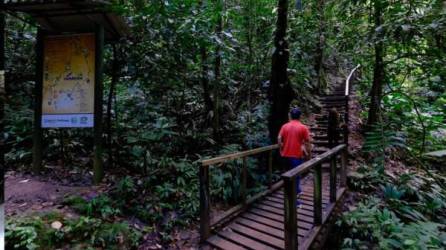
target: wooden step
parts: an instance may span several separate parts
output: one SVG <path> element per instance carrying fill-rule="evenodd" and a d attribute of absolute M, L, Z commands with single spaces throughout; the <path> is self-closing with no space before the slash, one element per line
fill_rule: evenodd
<path fill-rule="evenodd" d="M 326 104 L 322 105 L 322 109 L 326 108 L 339 107 L 344 107 L 346 106 L 345 103 L 340 103 L 338 104 Z"/>
<path fill-rule="evenodd" d="M 328 135 L 324 134 L 325 135 L 316 135 L 312 137 L 314 141 L 315 140 L 319 140 L 326 141 L 328 140 Z M 343 137 L 343 133 L 340 133 L 339 136 L 339 137 L 341 141 Z"/>

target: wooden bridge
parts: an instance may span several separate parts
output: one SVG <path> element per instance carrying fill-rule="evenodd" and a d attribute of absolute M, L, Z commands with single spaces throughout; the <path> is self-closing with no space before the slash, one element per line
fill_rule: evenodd
<path fill-rule="evenodd" d="M 347 77 L 344 85 L 336 87 L 330 94 L 320 98 L 323 112 L 316 118 L 316 124 L 311 126 L 315 147 L 313 151 L 315 157 L 296 168 L 282 174 L 280 181 L 273 183 L 273 156 L 279 148 L 277 144 L 222 156 L 202 161 L 199 174 L 200 180 L 200 236 L 203 248 L 229 249 L 233 250 L 242 249 L 298 249 L 319 248 L 323 245 L 324 235 L 333 211 L 342 204 L 342 199 L 346 189 L 346 180 L 348 160 L 348 126 L 342 130 L 342 143 L 329 149 L 328 134 L 327 110 L 334 107 L 344 118 L 344 122 L 348 124 L 348 118 L 350 86 L 350 78 L 359 65 Z M 217 167 L 227 162 L 242 159 L 241 176 L 240 204 L 211 219 L 210 214 L 209 167 Z M 258 156 L 262 154 L 268 154 L 268 190 L 247 198 L 247 181 L 248 175 L 247 158 Z M 301 194 L 296 194 L 296 180 L 298 176 L 303 177 Z M 297 198 L 303 205 L 297 208 Z"/>

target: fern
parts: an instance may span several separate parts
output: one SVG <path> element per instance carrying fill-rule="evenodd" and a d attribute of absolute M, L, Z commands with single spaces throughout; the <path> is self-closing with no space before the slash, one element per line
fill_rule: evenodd
<path fill-rule="evenodd" d="M 407 149 L 406 142 L 404 136 L 400 133 L 385 128 L 383 124 L 376 124 L 378 125 L 373 125 L 370 131 L 366 132 L 365 138 L 365 142 L 363 146 L 362 151 L 371 155 L 374 157 L 374 163 L 384 166 L 386 155 L 386 151 L 392 148 L 400 148 Z"/>

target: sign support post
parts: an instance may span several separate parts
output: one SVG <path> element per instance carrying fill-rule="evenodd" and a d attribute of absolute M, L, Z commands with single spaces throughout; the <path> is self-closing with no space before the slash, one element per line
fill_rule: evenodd
<path fill-rule="evenodd" d="M 95 86 L 94 97 L 94 161 L 93 172 L 94 174 L 93 179 L 95 184 L 100 183 L 104 175 L 103 164 L 103 157 L 102 159 L 103 151 L 102 122 L 102 116 L 103 110 L 102 103 L 103 67 L 103 60 L 104 38 L 104 27 L 100 25 L 97 25 L 95 35 Z"/>
<path fill-rule="evenodd" d="M 43 75 L 43 63 L 44 59 L 43 54 L 43 39 L 44 33 L 42 29 L 38 29 L 37 36 L 37 41 L 35 50 L 36 52 L 36 74 L 34 94 L 35 99 L 34 104 L 34 117 L 33 140 L 33 147 L 32 151 L 33 155 L 33 170 L 36 172 L 40 171 L 42 163 L 42 128 L 41 124 L 42 108 L 42 97 Z"/>
<path fill-rule="evenodd" d="M 4 132 L 4 106 L 6 98 L 5 73 L 5 42 L 6 38 L 5 27 L 5 14 L 0 10 L 0 129 Z M 1 156 L 0 163 L 0 189 L 3 191 L 4 189 L 4 171 L 5 167 L 4 162 L 5 164 L 4 156 L 6 152 L 5 149 L 4 140 L 0 138 L 0 152 Z M 4 203 L 4 191 L 0 194 L 0 203 Z"/>

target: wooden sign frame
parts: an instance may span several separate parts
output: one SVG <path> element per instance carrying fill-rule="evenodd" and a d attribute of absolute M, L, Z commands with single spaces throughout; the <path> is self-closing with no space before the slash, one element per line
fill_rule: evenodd
<path fill-rule="evenodd" d="M 95 80 L 94 89 L 94 164 L 93 168 L 94 176 L 93 178 L 95 183 L 99 183 L 102 179 L 104 174 L 103 167 L 103 161 L 102 157 L 103 151 L 102 124 L 102 114 L 103 110 L 102 106 L 103 74 L 103 61 L 104 39 L 104 27 L 98 24 L 95 29 L 95 55 L 94 82 Z M 36 56 L 36 79 L 34 95 L 35 99 L 34 104 L 35 109 L 34 116 L 33 145 L 33 169 L 36 171 L 40 171 L 42 164 L 42 145 L 42 98 L 44 70 L 44 37 L 51 35 L 46 31 L 40 28 L 37 33 Z"/>

